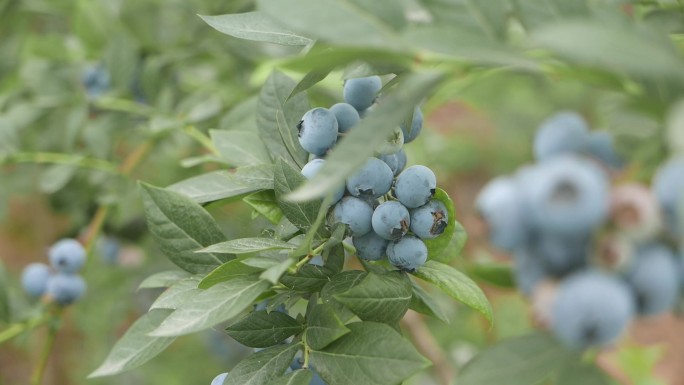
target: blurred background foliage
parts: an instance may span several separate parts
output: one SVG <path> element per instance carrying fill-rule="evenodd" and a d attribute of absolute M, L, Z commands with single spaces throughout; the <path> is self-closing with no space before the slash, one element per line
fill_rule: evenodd
<path fill-rule="evenodd" d="M 19 319 L 34 309 L 17 288 L 17 277 L 25 264 L 44 260 L 46 248 L 59 237 L 82 235 L 99 207 L 109 208 L 103 231 L 118 247 L 97 246 L 84 272 L 89 288 L 86 299 L 69 311 L 46 377 L 51 384 L 203 384 L 250 352 L 218 331 L 179 339 L 168 351 L 137 370 L 119 376 L 86 381 L 85 376 L 96 367 L 129 324 L 145 311 L 158 292 L 135 290 L 148 274 L 173 268 L 146 235 L 136 180 L 163 186 L 222 166 L 204 148 L 210 128 L 231 129 L 254 125 L 255 95 L 271 69 L 301 48 L 257 43 L 226 37 L 206 25 L 196 14 L 213 15 L 253 11 L 253 1 L 165 0 L 69 0 L 0 0 L 0 256 L 10 282 L 13 313 Z M 631 158 L 630 177 L 648 181 L 653 169 L 667 156 L 668 142 L 662 134 L 667 107 L 681 95 L 677 83 L 633 80 L 646 71 L 657 71 L 659 62 L 634 54 L 635 62 L 614 68 L 612 61 L 599 68 L 590 65 L 590 50 L 570 66 L 559 60 L 544 60 L 542 70 L 501 70 L 463 65 L 461 75 L 447 80 L 425 104 L 427 130 L 407 149 L 410 164 L 425 164 L 432 168 L 456 202 L 459 219 L 469 232 L 469 243 L 456 265 L 475 274 L 493 302 L 496 326 L 492 331 L 481 317 L 435 293 L 436 297 L 450 312 L 451 324 L 430 320 L 428 325 L 456 368 L 462 365 L 482 348 L 503 338 L 520 335 L 532 329 L 527 303 L 511 288 L 506 270 L 481 269 L 482 265 L 503 259 L 485 243 L 485 235 L 472 205 L 476 192 L 490 177 L 509 172 L 531 160 L 532 135 L 539 122 L 556 110 L 577 110 L 597 129 L 610 129 L 616 136 L 621 151 Z M 684 24 L 678 2 L 623 4 L 617 1 L 596 1 L 639 14 L 639 27 L 674 33 L 674 43 L 681 49 Z M 0 347 L 0 384 L 16 384 L 27 377 L 44 335 L 35 332 Z M 265 222 L 254 219 L 246 205 L 235 204 L 211 209 L 231 238 L 259 233 Z M 521 23 L 493 24 L 511 45 L 525 46 L 523 29 L 532 30 L 554 18 L 535 1 L 512 2 L 531 9 Z M 343 71 L 335 71 L 308 93 L 314 105 L 326 106 L 340 100 Z M 441 11 L 461 1 L 427 0 L 421 3 L 444 24 L 453 24 L 460 14 Z M 587 36 L 559 36 L 558 51 L 571 50 Z M 414 384 L 435 384 L 428 371 L 412 379 Z M 138 155 L 142 162 L 129 173 L 123 167 Z M 650 362 L 649 354 L 633 354 L 625 359 Z M 615 18 L 611 13 L 598 11 L 593 21 Z M 532 46 L 530 57 L 545 57 Z M 410 10 L 416 1 L 400 1 Z M 302 77 L 292 64 L 288 73 Z M 627 71 L 629 79 L 615 74 Z M 439 52 L 441 41 L 432 41 Z"/>

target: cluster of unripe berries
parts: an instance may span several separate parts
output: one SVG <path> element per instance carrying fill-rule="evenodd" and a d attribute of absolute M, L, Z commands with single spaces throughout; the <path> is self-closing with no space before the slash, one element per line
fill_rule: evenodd
<path fill-rule="evenodd" d="M 549 327 L 558 338 L 568 346 L 580 349 L 612 343 L 623 333 L 635 316 L 659 314 L 673 309 L 679 297 L 682 284 L 682 256 L 684 221 L 684 157 L 673 159 L 659 169 L 651 187 L 635 183 L 613 184 L 612 176 L 623 166 L 613 147 L 611 135 L 605 132 L 589 131 L 586 122 L 576 113 L 564 112 L 555 115 L 542 123 L 535 137 L 534 150 L 537 163 L 522 167 L 515 175 L 496 178 L 487 184 L 478 197 L 477 207 L 488 226 L 491 243 L 512 254 L 515 264 L 515 274 L 520 291 L 532 298 L 537 319 L 542 326 Z"/>
<path fill-rule="evenodd" d="M 86 290 L 86 284 L 84 280 L 78 273 L 84 265 L 86 258 L 86 252 L 81 243 L 74 239 L 62 239 L 54 244 L 49 250 L 48 255 L 50 266 L 42 263 L 33 263 L 26 266 L 22 273 L 21 282 L 26 293 L 35 298 L 40 298 L 44 296 L 49 300 L 61 305 L 69 305 L 83 296 Z"/>
<path fill-rule="evenodd" d="M 406 123 L 397 128 L 389 140 L 376 149 L 377 157 L 370 158 L 333 195 L 334 207 L 332 211 L 333 222 L 348 225 L 358 257 L 367 260 L 380 260 L 386 256 L 393 265 L 403 270 L 414 271 L 426 262 L 428 251 L 423 239 L 433 239 L 442 234 L 448 223 L 448 213 L 443 203 L 433 198 L 437 187 L 435 174 L 427 167 L 418 165 L 405 168 L 407 159 L 402 146 L 414 140 L 422 129 L 423 117 L 421 110 L 415 107 L 410 125 Z M 382 85 L 381 79 L 377 76 L 347 80 L 344 85 L 344 103 L 335 104 L 329 109 L 319 107 L 306 112 L 298 126 L 300 145 L 314 157 L 300 172 L 308 179 L 313 178 L 323 165 L 326 153 L 367 114 L 371 113 Z"/>

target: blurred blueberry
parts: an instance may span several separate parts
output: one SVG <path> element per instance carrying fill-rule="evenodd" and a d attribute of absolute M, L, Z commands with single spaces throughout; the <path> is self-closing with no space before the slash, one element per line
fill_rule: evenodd
<path fill-rule="evenodd" d="M 81 81 L 85 89 L 87 95 L 89 99 L 95 99 L 101 96 L 109 90 L 110 86 L 110 75 L 108 70 L 102 65 L 94 65 L 86 68 L 81 75 Z"/>
<path fill-rule="evenodd" d="M 637 311 L 642 314 L 651 315 L 658 314 L 672 310 L 678 298 L 681 284 L 679 271 L 680 266 L 673 252 L 664 245 L 655 244 L 638 247 L 632 266 L 626 275 L 627 281 L 634 293 L 636 301 Z"/>
<path fill-rule="evenodd" d="M 574 112 L 559 112 L 542 122 L 536 134 L 534 141 L 534 152 L 535 156 L 538 161 L 545 161 L 557 156 L 567 154 L 577 154 L 586 152 L 588 145 L 588 127 L 586 121 L 578 114 Z"/>

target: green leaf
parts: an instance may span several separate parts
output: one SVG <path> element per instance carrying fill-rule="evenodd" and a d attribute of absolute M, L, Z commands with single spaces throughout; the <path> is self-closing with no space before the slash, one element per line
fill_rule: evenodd
<path fill-rule="evenodd" d="M 419 285 L 411 280 L 412 297 L 409 306 L 409 308 L 422 314 L 437 318 L 445 323 L 449 323 L 449 320 L 446 314 L 439 304 Z"/>
<path fill-rule="evenodd" d="M 491 305 L 482 291 L 472 280 L 462 273 L 451 266 L 434 261 L 429 260 L 413 274 L 418 277 L 437 286 L 453 298 L 480 312 L 491 322 L 493 321 Z"/>
<path fill-rule="evenodd" d="M 161 294 L 153 303 L 149 309 L 168 309 L 175 310 L 182 304 L 191 299 L 202 290 L 197 287 L 201 279 L 197 276 L 193 276 L 179 280 L 174 283 Z"/>
<path fill-rule="evenodd" d="M 360 283 L 366 277 L 367 273 L 359 270 L 350 270 L 348 271 L 344 271 L 336 275 L 325 285 L 321 291 L 321 298 L 324 303 L 329 305 L 335 310 L 342 321 L 345 322 L 354 317 L 354 314 L 335 298 L 336 295 L 343 293 L 351 289 Z"/>
<path fill-rule="evenodd" d="M 3 263 L 0 260 L 0 323 L 2 322 L 9 323 L 11 319 L 10 304 L 9 300 L 8 287 L 8 283 L 6 271 Z"/>
<path fill-rule="evenodd" d="M 476 263 L 469 266 L 467 271 L 468 275 L 474 278 L 488 283 L 497 286 L 505 288 L 515 288 L 515 281 L 512 270 L 510 266 L 497 263 Z"/>
<path fill-rule="evenodd" d="M 328 68 L 315 69 L 308 72 L 297 84 L 288 97 L 288 100 L 298 93 L 305 91 L 326 78 L 333 69 L 333 67 L 326 67 Z"/>
<path fill-rule="evenodd" d="M 327 157 L 325 163 L 317 174 L 310 180 L 287 197 L 298 201 L 304 201 L 324 196 L 344 183 L 346 179 L 367 161 L 368 157 L 373 156 L 375 150 L 403 120 L 406 116 L 396 111 L 412 111 L 419 102 L 439 81 L 442 76 L 433 72 L 427 73 L 417 73 L 407 76 L 405 81 L 389 92 L 374 112 L 360 122 L 347 136 L 340 140 Z"/>
<path fill-rule="evenodd" d="M 245 12 L 247 13 L 221 15 L 215 16 L 200 16 L 208 25 L 220 32 L 237 38 L 255 41 L 265 42 L 284 45 L 309 45 L 312 41 L 308 38 L 294 33 L 282 27 L 273 19 L 260 12 Z"/>
<path fill-rule="evenodd" d="M 201 254 L 195 253 L 196 250 L 227 240 L 213 218 L 200 206 L 188 198 L 178 193 L 141 183 L 144 207 L 149 229 L 165 255 L 174 263 L 181 268 L 192 273 L 207 273 L 227 260 L 225 256 L 207 253 Z"/>
<path fill-rule="evenodd" d="M 291 363 L 297 351 L 301 348 L 301 344 L 292 344 L 288 345 L 278 345 L 258 352 L 243 360 L 234 367 L 224 384 L 225 385 L 258 385 L 267 384 L 284 373 Z"/>
<path fill-rule="evenodd" d="M 344 292 L 334 295 L 335 299 L 349 308 L 362 320 L 394 324 L 402 319 L 408 308 L 412 297 L 412 293 L 410 280 L 405 273 L 398 271 L 391 271 L 384 274 L 368 273 L 359 284 Z"/>
<path fill-rule="evenodd" d="M 275 70 L 266 81 L 261 90 L 258 101 L 256 121 L 260 136 L 271 154 L 271 158 L 275 161 L 281 158 L 291 166 L 301 169 L 308 159 L 308 153 L 299 145 L 298 138 L 297 124 L 310 107 L 306 94 L 300 93 L 287 100 L 296 85 L 294 80 Z"/>
<path fill-rule="evenodd" d="M 138 286 L 138 290 L 142 289 L 151 288 L 157 288 L 168 287 L 181 280 L 190 276 L 189 272 L 177 270 L 171 270 L 169 271 L 163 271 L 152 275 L 143 280 L 143 282 Z"/>
<path fill-rule="evenodd" d="M 282 276 L 290 267 L 297 262 L 292 258 L 287 258 L 277 264 L 270 267 L 260 274 L 260 278 L 265 280 L 273 284 L 277 284 Z"/>
<path fill-rule="evenodd" d="M 237 168 L 234 173 L 223 171 L 217 171 L 211 172 L 187 179 L 169 186 L 166 189 L 180 193 L 199 203 L 204 203 L 224 199 L 238 199 L 252 193 L 263 190 L 273 189 L 273 167 L 270 165 L 262 165 L 260 166 L 248 166 Z"/>
<path fill-rule="evenodd" d="M 347 324 L 350 332 L 320 351 L 311 351 L 311 363 L 328 385 L 397 385 L 418 371 L 429 366 L 429 362 L 415 350 L 412 344 L 391 327 L 385 324 L 369 322 Z"/>
<path fill-rule="evenodd" d="M 275 164 L 274 179 L 274 184 L 276 196 L 279 205 L 285 216 L 296 226 L 302 230 L 306 231 L 313 226 L 316 222 L 322 202 L 317 200 L 299 203 L 286 200 L 286 196 L 300 185 L 305 182 L 306 178 L 296 169 L 281 159 Z"/>
<path fill-rule="evenodd" d="M 302 292 L 317 292 L 321 290 L 325 284 L 329 282 L 335 271 L 327 267 L 308 264 L 303 266 L 294 274 L 286 274 L 281 277 L 280 281 L 283 285 L 292 290 Z"/>
<path fill-rule="evenodd" d="M 309 370 L 301 369 L 288 373 L 269 382 L 268 385 L 309 385 L 313 377 L 313 373 Z"/>
<path fill-rule="evenodd" d="M 114 346 L 105 360 L 99 367 L 88 376 L 90 378 L 99 377 L 117 374 L 132 369 L 141 365 L 148 361 L 160 353 L 173 342 L 175 338 L 171 337 L 152 337 L 147 334 L 157 328 L 171 312 L 170 310 L 157 309 L 159 310 L 152 310 L 134 322 Z"/>
<path fill-rule="evenodd" d="M 245 166 L 271 164 L 270 156 L 263 142 L 257 132 L 251 131 L 223 130 L 210 130 L 210 135 L 216 149 L 219 153 L 221 158 L 233 166 Z"/>
<path fill-rule="evenodd" d="M 556 378 L 555 385 L 575 385 L 579 384 L 584 385 L 611 385 L 612 383 L 607 374 L 594 365 L 578 362 L 572 362 L 560 370 Z"/>
<path fill-rule="evenodd" d="M 57 164 L 47 167 L 41 176 L 39 186 L 41 192 L 48 194 L 54 193 L 62 189 L 74 176 L 78 170 L 76 167 L 68 165 Z"/>
<path fill-rule="evenodd" d="M 215 244 L 198 251 L 200 253 L 219 253 L 242 254 L 258 252 L 270 250 L 294 249 L 296 246 L 287 242 L 271 238 L 253 237 L 255 238 L 244 238 L 231 240 Z"/>
<path fill-rule="evenodd" d="M 524 385 L 537 384 L 551 376 L 554 372 L 560 368 L 572 354 L 563 348 L 549 336 L 541 333 L 536 333 L 530 335 L 522 336 L 503 341 L 483 351 L 474 358 L 464 367 L 459 375 L 459 385 L 489 385 L 493 384 Z"/>
<path fill-rule="evenodd" d="M 524 26 L 528 29 L 535 29 L 547 24 L 554 24 L 565 19 L 586 17 L 590 15 L 590 11 L 586 0 L 523 0 L 513 0 L 515 14 Z"/>
<path fill-rule="evenodd" d="M 508 4 L 500 2 L 495 2 L 471 0 L 424 0 L 423 4 L 436 20 L 444 24 L 455 26 L 459 26 L 469 34 L 481 36 L 483 40 L 496 41 L 501 41 L 505 40 L 506 32 L 508 28 L 507 21 L 510 11 Z M 458 41 L 458 37 L 454 38 Z"/>
<path fill-rule="evenodd" d="M 312 38 L 333 43 L 342 46 L 365 47 L 373 47 L 401 51 L 406 50 L 406 45 L 402 43 L 391 25 L 389 25 L 382 19 L 360 6 L 358 2 L 350 0 L 283 0 L 275 1 L 257 0 L 259 10 L 280 21 L 286 26 Z M 375 8 L 384 6 L 387 11 L 397 7 L 397 3 L 391 0 L 374 0 L 378 3 Z"/>
<path fill-rule="evenodd" d="M 307 345 L 316 350 L 321 350 L 344 335 L 350 332 L 350 331 L 337 316 L 333 308 L 325 304 L 318 304 L 312 307 L 307 317 L 307 326 L 305 332 L 305 337 Z"/>
<path fill-rule="evenodd" d="M 262 191 L 251 194 L 243 198 L 243 201 L 253 208 L 257 212 L 269 220 L 272 224 L 278 224 L 282 219 L 283 213 L 278 204 L 273 190 L 269 190 L 265 191 Z"/>
<path fill-rule="evenodd" d="M 455 248 L 446 252 L 445 251 L 450 244 L 454 234 L 458 231 L 466 234 L 463 228 L 455 219 L 456 216 L 453 202 L 445 191 L 439 188 L 437 188 L 433 199 L 437 200 L 443 203 L 447 210 L 448 220 L 448 224 L 443 233 L 434 239 L 425 239 L 424 242 L 428 249 L 428 258 L 443 262 L 448 262 L 458 255 L 453 252 Z M 465 243 L 464 239 L 461 243 Z"/>
<path fill-rule="evenodd" d="M 250 313 L 236 322 L 226 328 L 227 334 L 240 343 L 249 347 L 258 348 L 263 348 L 275 345 L 284 341 L 289 337 L 300 333 L 303 329 L 303 325 L 288 315 L 277 311 L 268 312 L 265 310 Z"/>
<path fill-rule="evenodd" d="M 150 334 L 154 336 L 178 336 L 206 329 L 231 319 L 250 306 L 259 295 L 269 288 L 269 283 L 254 276 L 241 276 L 228 281 L 219 283 L 197 294 L 190 300 L 185 302 L 175 311 L 155 330 Z"/>
<path fill-rule="evenodd" d="M 253 275 L 260 273 L 262 269 L 246 265 L 241 261 L 236 259 L 228 262 L 220 266 L 211 272 L 200 282 L 198 287 L 201 289 L 207 289 L 216 284 L 227 281 L 237 277 Z"/>

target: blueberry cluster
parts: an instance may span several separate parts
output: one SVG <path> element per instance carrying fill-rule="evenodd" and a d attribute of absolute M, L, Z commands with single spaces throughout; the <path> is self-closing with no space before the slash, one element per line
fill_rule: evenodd
<path fill-rule="evenodd" d="M 377 156 L 369 159 L 333 195 L 335 205 L 331 212 L 334 222 L 347 225 L 359 257 L 366 260 L 380 260 L 386 256 L 393 265 L 403 270 L 414 271 L 426 262 L 428 251 L 423 240 L 435 238 L 443 233 L 448 223 L 448 212 L 443 203 L 433 198 L 437 187 L 435 174 L 425 166 L 417 165 L 406 168 L 407 158 L 402 146 L 414 140 L 422 130 L 423 116 L 420 108 L 416 107 L 413 112 L 410 124 L 406 123 L 397 128 L 390 138 L 376 150 Z M 309 180 L 323 167 L 326 153 L 365 116 L 372 112 L 382 86 L 381 79 L 377 76 L 347 80 L 344 85 L 344 98 L 346 102 L 333 105 L 330 109 L 315 108 L 305 113 L 298 126 L 300 145 L 314 157 L 300 172 Z"/>
<path fill-rule="evenodd" d="M 674 158 L 659 169 L 651 187 L 635 183 L 616 183 L 612 177 L 623 165 L 613 146 L 611 135 L 605 132 L 591 131 L 582 117 L 575 113 L 561 112 L 543 122 L 535 137 L 534 152 L 537 163 L 522 167 L 515 175 L 499 177 L 489 182 L 480 193 L 476 205 L 489 228 L 489 237 L 492 244 L 511 253 L 515 263 L 515 275 L 519 289 L 532 299 L 538 321 L 551 329 L 558 338 L 568 346 L 580 349 L 612 343 L 621 335 L 635 316 L 659 314 L 671 310 L 679 297 L 684 269 L 682 264 L 684 216 L 684 157 Z"/>
<path fill-rule="evenodd" d="M 21 279 L 23 288 L 30 296 L 38 298 L 45 296 L 50 300 L 60 305 L 69 305 L 83 296 L 86 290 L 86 284 L 82 277 L 77 274 L 84 265 L 86 258 L 86 252 L 82 245 L 75 239 L 62 239 L 54 244 L 49 250 L 48 255 L 51 266 L 41 263 L 32 263 L 23 270 Z"/>

